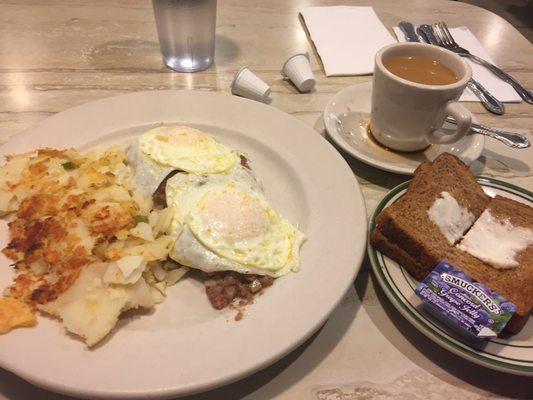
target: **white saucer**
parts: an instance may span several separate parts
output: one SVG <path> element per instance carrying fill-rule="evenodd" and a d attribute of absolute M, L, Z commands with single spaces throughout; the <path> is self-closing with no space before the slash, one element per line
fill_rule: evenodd
<path fill-rule="evenodd" d="M 372 82 L 367 82 L 350 86 L 338 92 L 327 104 L 323 114 L 324 123 L 328 133 L 337 145 L 356 158 L 363 162 L 383 170 L 400 174 L 412 175 L 419 164 L 424 161 L 431 161 L 444 151 L 455 155 L 468 165 L 477 159 L 481 154 L 484 148 L 485 138 L 480 134 L 469 134 L 458 142 L 447 145 L 432 145 L 423 151 L 410 153 L 390 151 L 375 142 L 368 133 L 367 129 L 370 119 Z M 452 129 L 452 125 L 445 123 L 443 129 Z"/>

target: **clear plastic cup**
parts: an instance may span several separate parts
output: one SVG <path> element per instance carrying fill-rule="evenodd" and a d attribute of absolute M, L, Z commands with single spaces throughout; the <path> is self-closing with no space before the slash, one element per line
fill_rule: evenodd
<path fill-rule="evenodd" d="M 153 0 L 153 5 L 160 46 L 165 65 L 174 70 L 182 72 L 194 72 L 204 70 L 210 67 L 214 60 L 217 0 Z"/>

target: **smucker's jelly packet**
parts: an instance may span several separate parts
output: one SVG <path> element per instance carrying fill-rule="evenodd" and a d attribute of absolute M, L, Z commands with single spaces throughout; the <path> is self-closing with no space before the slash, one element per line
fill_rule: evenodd
<path fill-rule="evenodd" d="M 416 290 L 416 294 L 423 300 L 424 304 L 438 317 L 460 332 L 478 338 L 487 338 L 496 337 L 503 329 L 515 312 L 515 305 L 495 292 L 473 279 L 451 264 L 441 262 L 435 268 L 420 284 Z"/>

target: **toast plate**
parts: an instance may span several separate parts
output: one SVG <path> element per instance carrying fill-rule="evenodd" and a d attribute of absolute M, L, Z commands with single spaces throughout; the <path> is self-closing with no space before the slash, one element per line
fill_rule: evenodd
<path fill-rule="evenodd" d="M 185 124 L 210 132 L 221 142 L 249 154 L 255 174 L 262 180 L 266 195 L 278 211 L 305 232 L 309 238 L 302 248 L 301 271 L 280 278 L 248 307 L 242 320 L 234 321 L 236 310 L 217 311 L 211 307 L 201 283 L 189 277 L 168 289 L 166 300 L 151 312 L 133 314 L 121 319 L 118 326 L 103 343 L 90 350 L 80 341 L 66 334 L 58 321 L 41 317 L 36 328 L 17 329 L 0 337 L 0 366 L 41 387 L 77 397 L 96 398 L 167 398 L 208 390 L 239 379 L 269 365 L 302 343 L 325 322 L 355 278 L 366 249 L 367 225 L 365 205 L 358 183 L 345 161 L 331 145 L 311 128 L 285 113 L 260 103 L 221 93 L 189 91 L 150 91 L 123 95 L 85 104 L 55 115 L 12 139 L 0 149 L 0 156 L 45 146 L 57 148 L 74 147 L 84 150 L 95 146 L 128 141 L 160 122 Z M 0 291 L 11 279 L 9 259 L 0 259 Z M 0 244 L 4 247 L 7 242 L 7 226 L 3 220 L 0 224 Z"/>
<path fill-rule="evenodd" d="M 350 86 L 336 93 L 326 106 L 323 115 L 324 124 L 329 135 L 337 145 L 354 157 L 367 164 L 386 171 L 406 175 L 413 175 L 415 170 L 422 161 L 432 161 L 439 155 L 444 152 L 453 154 L 462 160 L 465 164 L 469 165 L 479 157 L 484 149 L 485 137 L 480 134 L 470 134 L 455 143 L 447 145 L 432 145 L 423 151 L 415 152 L 398 152 L 389 150 L 377 143 L 369 134 L 367 130 L 370 120 L 372 81 Z M 445 123 L 443 127 L 444 131 L 453 128 L 451 124 Z"/>
<path fill-rule="evenodd" d="M 458 335 L 421 307 L 422 303 L 415 293 L 416 288 L 420 282 L 410 276 L 404 268 L 375 249 L 368 243 L 368 250 L 371 263 L 375 276 L 389 299 L 398 311 L 422 333 L 439 345 L 461 357 L 483 366 L 493 369 L 517 375 L 533 376 L 533 320 L 530 319 L 520 333 L 507 339 L 496 338 L 483 342 L 469 341 Z M 489 196 L 501 195 L 531 205 L 533 204 L 533 193 L 511 184 L 489 178 L 477 177 L 478 181 Z M 370 233 L 375 227 L 375 219 L 383 209 L 390 205 L 404 195 L 409 185 L 409 181 L 403 183 L 391 190 L 379 204 L 370 221 Z"/>

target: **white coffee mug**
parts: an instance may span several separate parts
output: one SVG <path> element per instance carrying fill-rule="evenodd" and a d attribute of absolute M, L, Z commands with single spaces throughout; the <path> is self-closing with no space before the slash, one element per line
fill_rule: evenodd
<path fill-rule="evenodd" d="M 420 43 L 396 43 L 383 48 L 376 54 L 373 87 L 370 129 L 376 140 L 388 148 L 401 151 L 416 151 L 424 149 L 430 144 L 448 144 L 458 141 L 469 131 L 471 123 L 471 113 L 456 101 L 463 91 L 471 77 L 471 69 L 464 59 L 450 51 L 439 47 Z M 459 79 L 455 83 L 443 85 L 431 85 L 418 83 L 407 80 L 393 74 L 384 65 L 389 59 L 400 56 L 419 56 L 432 59 L 451 69 Z M 456 131 L 451 133 L 442 131 L 441 128 L 447 115 L 452 116 L 457 122 Z"/>

